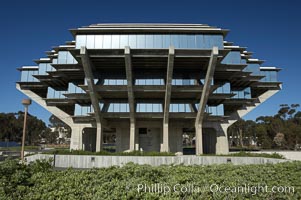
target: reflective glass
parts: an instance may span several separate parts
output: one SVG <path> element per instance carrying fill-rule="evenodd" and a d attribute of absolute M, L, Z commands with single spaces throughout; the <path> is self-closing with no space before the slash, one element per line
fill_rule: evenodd
<path fill-rule="evenodd" d="M 178 39 L 179 37 L 179 40 L 180 44 L 179 42 L 179 48 L 187 48 L 187 41 L 188 43 L 187 39 L 187 35 L 179 35 Z"/>
<path fill-rule="evenodd" d="M 95 46 L 94 44 L 95 48 L 95 49 L 99 49 L 103 48 L 103 35 L 96 35 L 95 38 Z"/>
<path fill-rule="evenodd" d="M 112 38 L 111 35 L 104 35 L 103 44 L 103 48 L 106 49 L 111 49 L 112 47 L 112 41 L 111 43 Z"/>
<path fill-rule="evenodd" d="M 129 46 L 129 36 L 127 35 L 120 35 L 120 48 L 122 48 L 122 49 L 126 47 L 124 46 Z"/>
<path fill-rule="evenodd" d="M 193 35 L 187 35 L 187 48 L 196 48 L 195 37 L 194 33 Z"/>
<path fill-rule="evenodd" d="M 180 48 L 180 39 L 179 35 L 171 35 L 171 44 L 176 48 Z"/>
<path fill-rule="evenodd" d="M 79 49 L 83 46 L 86 46 L 86 35 L 77 35 L 76 38 L 76 48 Z"/>
<path fill-rule="evenodd" d="M 147 35 L 145 36 L 146 44 L 146 48 L 154 48 L 154 36 L 152 35 Z"/>
<path fill-rule="evenodd" d="M 202 35 L 196 35 L 196 47 L 201 49 L 204 48 L 205 48 L 204 41 L 204 36 Z"/>
<path fill-rule="evenodd" d="M 59 51 L 58 54 L 58 64 L 66 64 L 67 62 L 67 51 Z"/>
<path fill-rule="evenodd" d="M 171 44 L 171 36 L 169 35 L 163 35 L 163 48 L 169 48 L 169 47 Z"/>
<path fill-rule="evenodd" d="M 23 70 L 21 73 L 21 82 L 27 82 L 28 78 L 28 71 Z"/>
<path fill-rule="evenodd" d="M 154 35 L 154 48 L 163 48 L 163 36 L 161 35 Z"/>
<path fill-rule="evenodd" d="M 74 58 L 70 52 L 67 52 L 67 64 L 74 64 L 78 62 L 74 59 Z"/>
<path fill-rule="evenodd" d="M 87 49 L 93 49 L 94 47 L 94 40 L 95 36 L 93 35 L 87 35 L 87 39 L 86 46 Z"/>
<path fill-rule="evenodd" d="M 46 74 L 47 67 L 46 63 L 40 63 L 39 66 L 39 75 L 46 75 L 47 73 Z"/>
<path fill-rule="evenodd" d="M 137 36 L 135 35 L 129 35 L 129 44 L 130 48 L 137 48 Z"/>
<path fill-rule="evenodd" d="M 145 39 L 145 35 L 137 35 L 137 48 L 145 48 L 145 43 L 146 43 Z"/>
<path fill-rule="evenodd" d="M 112 35 L 112 48 L 114 49 L 118 49 L 119 47 L 119 40 L 120 36 L 118 35 Z"/>

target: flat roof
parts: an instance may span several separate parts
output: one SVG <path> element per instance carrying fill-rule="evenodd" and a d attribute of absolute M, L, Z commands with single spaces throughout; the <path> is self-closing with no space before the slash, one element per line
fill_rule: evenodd
<path fill-rule="evenodd" d="M 74 36 L 78 34 L 83 34 L 116 33 L 202 33 L 223 34 L 225 37 L 230 30 L 220 28 L 213 26 L 209 26 L 206 24 L 187 24 L 153 23 L 109 23 L 107 24 L 93 24 L 89 26 L 84 26 L 80 28 L 70 29 L 70 31 Z"/>

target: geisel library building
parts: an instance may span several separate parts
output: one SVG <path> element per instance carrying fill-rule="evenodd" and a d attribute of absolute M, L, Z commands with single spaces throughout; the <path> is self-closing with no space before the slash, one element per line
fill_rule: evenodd
<path fill-rule="evenodd" d="M 258 105 L 280 90 L 281 84 L 277 79 L 278 68 L 262 66 L 262 60 L 252 58 L 252 53 L 241 47 L 225 40 L 228 30 L 201 24 L 95 24 L 70 31 L 75 39 L 46 52 L 46 57 L 35 61 L 37 66 L 24 66 L 20 68 L 21 74 L 21 81 L 17 83 L 17 88 L 30 98 L 70 126 L 72 131 L 70 148 L 92 151 L 100 151 L 109 144 L 118 151 L 131 151 L 136 150 L 170 152 L 183 152 L 183 136 L 192 134 L 193 138 L 196 154 L 208 153 L 227 154 L 229 150 L 227 134 L 227 128 Z"/>

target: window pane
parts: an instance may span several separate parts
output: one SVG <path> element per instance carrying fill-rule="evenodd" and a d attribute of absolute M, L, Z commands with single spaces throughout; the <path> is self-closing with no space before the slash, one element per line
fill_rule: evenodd
<path fill-rule="evenodd" d="M 119 48 L 119 35 L 112 35 L 112 48 L 114 49 L 115 47 L 115 49 Z"/>
<path fill-rule="evenodd" d="M 187 35 L 179 35 L 180 43 L 180 48 L 187 48 L 187 44 L 188 40 Z"/>
<path fill-rule="evenodd" d="M 180 42 L 179 39 L 180 41 L 179 35 L 171 35 L 171 44 L 176 48 L 180 48 Z"/>
<path fill-rule="evenodd" d="M 137 48 L 145 48 L 145 35 L 137 35 Z"/>
<path fill-rule="evenodd" d="M 154 35 L 154 48 L 162 48 L 163 46 L 163 36 L 161 35 Z"/>
<path fill-rule="evenodd" d="M 187 38 L 187 48 L 196 48 L 195 41 L 195 35 L 188 35 Z"/>
<path fill-rule="evenodd" d="M 103 46 L 103 35 L 96 35 L 95 38 L 95 49 L 101 49 Z"/>
<path fill-rule="evenodd" d="M 153 37 L 155 36 L 151 35 L 146 35 L 146 48 L 154 48 L 154 42 Z"/>
<path fill-rule="evenodd" d="M 204 48 L 204 39 L 203 35 L 196 35 L 196 47 L 202 49 Z"/>
<path fill-rule="evenodd" d="M 137 35 L 129 35 L 129 44 L 130 48 L 137 48 Z"/>
<path fill-rule="evenodd" d="M 106 49 L 111 49 L 112 45 L 111 40 L 111 35 L 104 35 L 103 44 L 103 48 Z"/>
<path fill-rule="evenodd" d="M 120 35 L 120 46 L 118 47 L 123 48 L 125 48 L 125 46 L 129 46 L 129 36 L 127 35 Z"/>
<path fill-rule="evenodd" d="M 22 71 L 21 74 L 21 81 L 23 82 L 27 82 L 28 72 L 29 71 Z"/>
<path fill-rule="evenodd" d="M 86 46 L 86 35 L 77 35 L 76 38 L 76 48 L 79 49 L 83 46 Z"/>
<path fill-rule="evenodd" d="M 162 37 L 163 43 L 163 48 L 169 48 L 169 47 L 171 43 L 171 36 L 169 35 L 163 35 L 163 39 Z"/>
<path fill-rule="evenodd" d="M 94 35 L 87 35 L 87 42 L 86 47 L 89 49 L 93 49 L 94 47 Z"/>

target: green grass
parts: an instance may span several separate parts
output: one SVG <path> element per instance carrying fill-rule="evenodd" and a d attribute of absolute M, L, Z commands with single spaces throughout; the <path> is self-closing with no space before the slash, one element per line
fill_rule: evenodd
<path fill-rule="evenodd" d="M 21 146 L 18 146 L 14 147 L 0 147 L 0 150 L 11 151 L 21 151 Z M 27 150 L 39 150 L 40 148 L 40 146 L 25 146 L 24 149 Z"/>
<path fill-rule="evenodd" d="M 301 162 L 287 162 L 276 164 L 248 165 L 236 165 L 228 164 L 204 166 L 186 166 L 182 165 L 153 167 L 148 165 L 138 165 L 130 163 L 122 167 L 115 167 L 95 169 L 81 170 L 70 169 L 58 171 L 52 169 L 50 165 L 45 161 L 40 161 L 27 165 L 23 165 L 16 161 L 6 161 L 0 164 L 0 199 L 12 200 L 23 199 L 30 200 L 37 199 L 83 199 L 87 200 L 94 199 L 189 199 L 259 199 L 301 199 Z M 251 189 L 259 186 L 271 188 L 274 187 L 290 187 L 291 189 L 284 192 L 269 192 L 250 190 L 247 192 L 223 192 L 226 187 L 234 188 L 239 187 L 243 188 L 247 185 Z M 170 187 L 172 192 L 152 192 L 149 190 L 138 192 L 138 184 L 144 184 L 148 187 L 157 184 Z M 179 187 L 188 187 L 192 185 L 199 190 L 195 190 L 184 192 L 179 191 Z M 217 184 L 222 192 L 210 190 L 210 186 Z M 175 185 L 179 186 L 177 191 L 172 191 Z"/>

